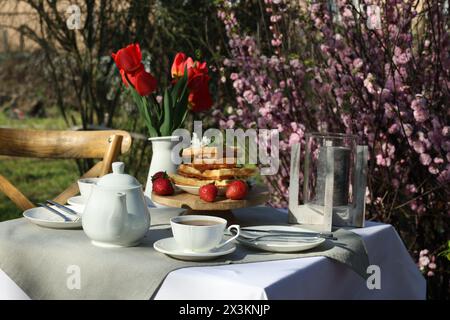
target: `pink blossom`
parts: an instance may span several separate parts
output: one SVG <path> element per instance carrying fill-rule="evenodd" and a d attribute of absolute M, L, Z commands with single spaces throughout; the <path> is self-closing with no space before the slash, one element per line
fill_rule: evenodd
<path fill-rule="evenodd" d="M 399 129 L 397 128 L 399 127 L 398 124 L 395 123 L 393 124 L 389 127 L 388 131 L 390 134 L 394 134 L 394 133 L 398 132 Z"/>
<path fill-rule="evenodd" d="M 445 169 L 447 170 L 443 170 L 439 175 L 437 179 L 442 184 L 450 183 L 450 169 Z"/>
<path fill-rule="evenodd" d="M 343 12 L 342 14 L 344 16 L 342 17 L 349 18 L 353 17 L 352 11 L 348 8 L 346 7 Z"/>
<path fill-rule="evenodd" d="M 423 153 L 421 154 L 420 155 L 420 161 L 423 165 L 428 166 L 432 161 L 432 159 L 429 154 Z"/>
<path fill-rule="evenodd" d="M 436 175 L 439 173 L 439 169 L 434 165 L 430 165 L 428 168 L 428 170 L 431 174 Z"/>
<path fill-rule="evenodd" d="M 281 46 L 282 42 L 280 39 L 272 39 L 271 42 L 272 46 L 277 47 Z"/>
<path fill-rule="evenodd" d="M 403 126 L 406 136 L 409 137 L 414 133 L 413 128 L 411 124 L 404 124 Z"/>
<path fill-rule="evenodd" d="M 374 80 L 374 76 L 370 73 L 369 73 L 364 81 L 364 85 L 368 91 L 369 93 L 374 94 L 376 92 L 373 84 Z"/>
<path fill-rule="evenodd" d="M 259 109 L 259 114 L 260 112 L 261 116 L 266 117 L 270 111 L 265 107 L 263 107 Z"/>
<path fill-rule="evenodd" d="M 429 116 L 428 111 L 422 108 L 417 108 L 419 109 L 414 110 L 413 115 L 414 113 L 414 118 L 415 118 L 417 122 L 423 122 L 427 120 Z"/>
<path fill-rule="evenodd" d="M 425 267 L 429 264 L 430 260 L 428 256 L 421 256 L 419 259 L 419 263 L 420 267 Z"/>
<path fill-rule="evenodd" d="M 426 121 L 429 117 L 429 114 L 426 108 L 426 100 L 419 96 L 411 102 L 411 109 L 415 110 L 414 111 L 413 113 L 415 118 L 417 122 L 422 122 Z"/>
<path fill-rule="evenodd" d="M 384 166 L 386 166 L 386 160 L 383 156 L 382 154 L 377 154 L 376 157 L 376 161 L 377 165 Z"/>
<path fill-rule="evenodd" d="M 415 140 L 412 144 L 415 151 L 420 154 L 425 152 L 425 147 L 423 143 L 419 141 Z"/>
<path fill-rule="evenodd" d="M 407 184 L 406 187 L 406 189 L 408 192 L 413 194 L 417 192 L 416 186 L 413 184 Z"/>
<path fill-rule="evenodd" d="M 254 96 L 252 91 L 250 90 L 246 90 L 245 92 L 244 90 L 243 96 L 247 102 L 251 104 L 253 100 L 253 96 Z"/>
<path fill-rule="evenodd" d="M 409 50 L 404 51 L 400 48 L 399 47 L 395 47 L 394 52 L 394 57 L 393 59 L 395 63 L 400 65 L 403 64 L 407 64 L 410 59 L 411 55 L 409 51 Z"/>
<path fill-rule="evenodd" d="M 356 69 L 360 69 L 363 65 L 364 63 L 362 59 L 360 58 L 358 58 L 353 61 L 353 65 L 355 68 Z"/>

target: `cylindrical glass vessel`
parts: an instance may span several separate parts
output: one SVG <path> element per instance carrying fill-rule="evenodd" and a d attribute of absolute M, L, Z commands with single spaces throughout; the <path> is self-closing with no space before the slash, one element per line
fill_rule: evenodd
<path fill-rule="evenodd" d="M 306 138 L 305 170 L 303 195 L 304 203 L 317 211 L 324 212 L 326 205 L 331 205 L 334 213 L 345 213 L 355 205 L 352 193 L 355 170 L 356 150 L 356 137 L 352 135 L 327 133 L 307 133 Z"/>

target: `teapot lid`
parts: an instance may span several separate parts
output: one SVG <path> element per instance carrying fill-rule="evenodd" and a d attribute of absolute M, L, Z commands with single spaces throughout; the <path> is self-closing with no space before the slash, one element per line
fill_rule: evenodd
<path fill-rule="evenodd" d="M 130 175 L 124 173 L 124 169 L 125 167 L 123 162 L 113 162 L 112 165 L 112 173 L 105 175 L 98 180 L 97 184 L 98 186 L 117 188 L 127 189 L 141 186 L 137 179 Z"/>

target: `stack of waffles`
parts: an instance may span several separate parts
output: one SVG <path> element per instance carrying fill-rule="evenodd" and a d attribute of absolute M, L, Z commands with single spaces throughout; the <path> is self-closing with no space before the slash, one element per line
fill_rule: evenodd
<path fill-rule="evenodd" d="M 170 174 L 172 181 L 177 185 L 192 186 L 199 187 L 203 185 L 213 183 L 218 187 L 225 187 L 231 182 L 236 179 L 245 180 L 256 174 L 256 168 L 248 168 L 238 164 L 237 157 L 238 149 L 233 147 L 226 147 L 221 155 L 217 147 L 190 147 L 182 151 L 183 164 L 180 164 L 176 174 Z"/>

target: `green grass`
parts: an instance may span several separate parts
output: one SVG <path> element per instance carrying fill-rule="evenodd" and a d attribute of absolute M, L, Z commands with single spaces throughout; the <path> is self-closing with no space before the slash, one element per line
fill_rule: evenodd
<path fill-rule="evenodd" d="M 43 201 L 54 198 L 56 196 L 78 178 L 79 174 L 75 160 L 55 160 L 39 159 L 17 158 L 10 158 L 2 157 L 0 160 L 0 173 L 12 183 L 34 203 Z M 0 126 L 19 128 L 48 129 L 65 129 L 67 128 L 62 118 L 47 118 L 39 119 L 33 118 L 21 120 L 10 119 L 0 112 Z M 22 211 L 2 193 L 0 191 L 0 221 L 21 217 Z"/>
<path fill-rule="evenodd" d="M 56 196 L 78 178 L 78 170 L 74 160 L 51 160 L 19 159 L 15 158 L 13 159 L 0 159 L 0 173 L 16 186 L 20 190 L 34 203 L 41 202 Z M 4 194 L 0 193 L 0 221 L 21 217 L 22 211 L 11 201 Z"/>
<path fill-rule="evenodd" d="M 62 117 L 57 116 L 53 116 L 45 118 L 27 118 L 22 120 L 14 119 L 9 118 L 6 114 L 0 111 L 0 126 L 6 127 L 17 128 L 30 129 L 53 130 L 64 130 L 68 128 Z"/>

